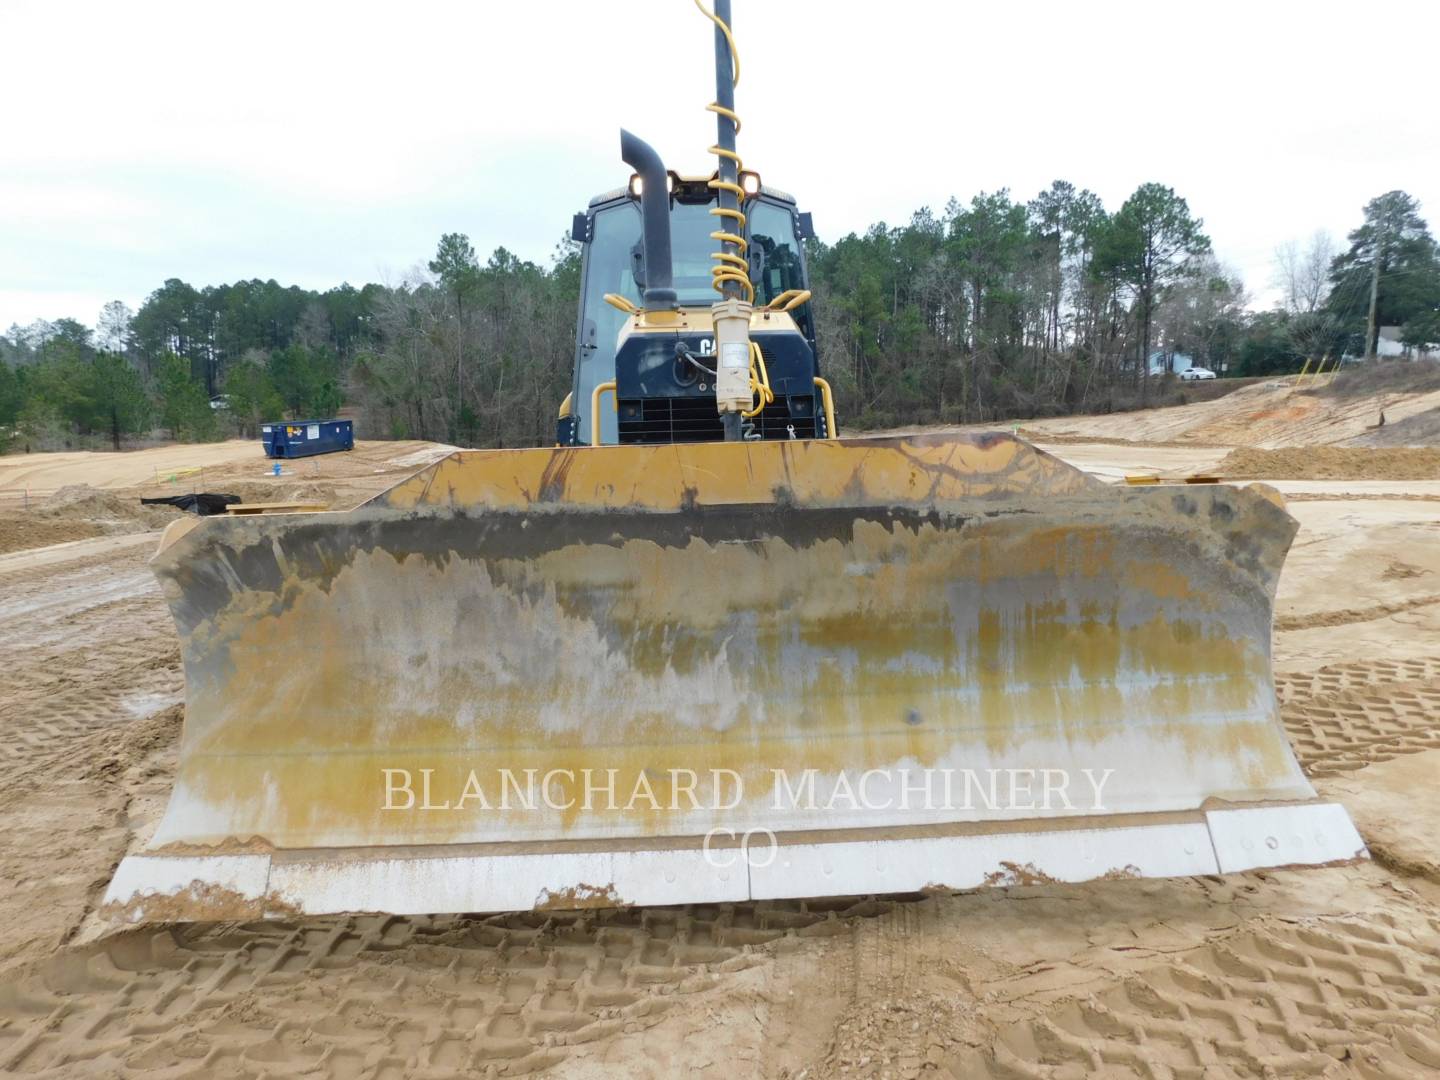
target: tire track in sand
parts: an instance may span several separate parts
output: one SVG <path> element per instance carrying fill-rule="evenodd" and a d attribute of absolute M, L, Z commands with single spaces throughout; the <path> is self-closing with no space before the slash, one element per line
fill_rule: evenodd
<path fill-rule="evenodd" d="M 1404 933 L 1381 918 L 1322 919 L 1309 926 L 1274 925 L 1244 933 L 1186 956 L 1183 960 L 1144 971 L 1101 993 L 1068 1003 L 1037 1019 L 1010 1026 L 986 1050 L 946 1063 L 953 1076 L 1056 1079 L 1095 1076 L 1162 1078 L 1244 1076 L 1341 1076 L 1403 1078 L 1440 1075 L 1440 925 L 1421 938 Z"/>
<path fill-rule="evenodd" d="M 1440 657 L 1406 660 L 1332 664 L 1310 674 L 1281 674 L 1276 681 L 1282 721 L 1307 775 L 1318 777 L 1351 771 L 1405 754 L 1440 748 Z"/>
<path fill-rule="evenodd" d="M 1273 630 L 1281 632 L 1339 626 L 1372 621 L 1424 607 L 1440 604 L 1440 594 L 1431 594 L 1387 604 L 1379 604 L 1364 608 L 1330 610 L 1303 615 L 1275 617 Z"/>
<path fill-rule="evenodd" d="M 24 979 L 0 987 L 0 1072 L 42 1077 L 182 1075 L 248 1078 L 291 1073 L 340 1078 L 527 1074 L 564 1062 L 575 1047 L 653 1026 L 686 997 L 722 986 L 727 976 L 770 961 L 765 945 L 783 938 L 842 934 L 849 918 L 887 912 L 894 904 L 840 900 L 472 917 L 357 916 L 141 929 L 53 955 Z"/>
<path fill-rule="evenodd" d="M 0 664 L 6 692 L 0 696 L 0 761 L 13 783 L 44 776 L 44 770 L 58 762 L 81 763 L 75 754 L 84 739 L 158 712 L 180 701 L 183 686 L 178 643 L 166 605 L 147 564 L 156 534 L 140 534 L 22 552 L 0 559 L 0 616 Z"/>

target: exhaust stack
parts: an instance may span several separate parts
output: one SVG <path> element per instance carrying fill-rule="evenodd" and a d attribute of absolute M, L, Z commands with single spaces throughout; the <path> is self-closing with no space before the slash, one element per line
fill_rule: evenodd
<path fill-rule="evenodd" d="M 673 310 L 678 307 L 677 294 L 673 286 L 673 277 L 667 171 L 658 153 L 642 139 L 623 129 L 621 133 L 621 159 L 641 177 L 642 242 L 644 254 L 645 285 L 643 293 L 643 307 L 653 310 Z"/>

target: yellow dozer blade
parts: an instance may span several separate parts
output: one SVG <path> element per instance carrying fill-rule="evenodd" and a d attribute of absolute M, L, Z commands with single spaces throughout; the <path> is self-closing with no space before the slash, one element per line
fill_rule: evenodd
<path fill-rule="evenodd" d="M 1226 486 L 1110 488 L 1010 435 L 942 435 L 871 439 L 457 452 L 353 511 L 203 520 L 163 545 L 154 562 L 181 637 L 189 698 L 174 793 L 149 847 L 120 864 L 105 909 L 117 920 L 231 918 L 340 911 L 451 912 L 867 894 L 1128 876 L 1174 876 L 1350 860 L 1366 853 L 1344 809 L 1317 800 L 1279 726 L 1269 657 L 1273 591 L 1296 524 L 1269 490 Z"/>

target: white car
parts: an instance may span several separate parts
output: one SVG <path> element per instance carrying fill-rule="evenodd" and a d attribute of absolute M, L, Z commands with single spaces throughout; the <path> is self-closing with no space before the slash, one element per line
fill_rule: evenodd
<path fill-rule="evenodd" d="M 1178 377 L 1182 380 L 1200 380 L 1215 379 L 1217 376 L 1212 370 L 1201 367 L 1195 367 L 1193 366 L 1178 373 Z"/>

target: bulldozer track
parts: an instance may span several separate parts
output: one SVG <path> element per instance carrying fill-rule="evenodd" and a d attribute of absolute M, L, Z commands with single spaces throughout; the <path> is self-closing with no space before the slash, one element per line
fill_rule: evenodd
<path fill-rule="evenodd" d="M 1278 926 L 1247 932 L 1196 951 L 1177 962 L 1146 970 L 1096 995 L 1067 1003 L 1034 1020 L 1018 1023 L 1001 1032 L 990 1046 L 951 1067 L 953 1075 L 1056 1080 L 1094 1076 L 1143 1077 L 1155 1080 L 1233 1076 L 1337 1076 L 1403 1078 L 1440 1074 L 1440 931 L 1415 938 L 1378 919 L 1321 920 L 1310 926 Z"/>
<path fill-rule="evenodd" d="M 1306 774 L 1319 777 L 1350 771 L 1406 754 L 1440 748 L 1440 657 L 1366 663 L 1356 662 L 1327 666 L 1314 673 L 1281 675 L 1276 679 L 1282 719 Z"/>
<path fill-rule="evenodd" d="M 718 987 L 728 975 L 769 962 L 770 953 L 758 947 L 779 939 L 845 933 L 850 918 L 887 912 L 890 902 L 842 900 L 478 917 L 353 916 L 291 921 L 150 928 L 56 955 L 23 982 L 0 986 L 0 1073 L 43 1077 L 110 1076 L 263 1077 L 298 1073 L 327 1077 L 523 1075 L 563 1062 L 575 1047 L 656 1024 L 679 998 Z"/>

